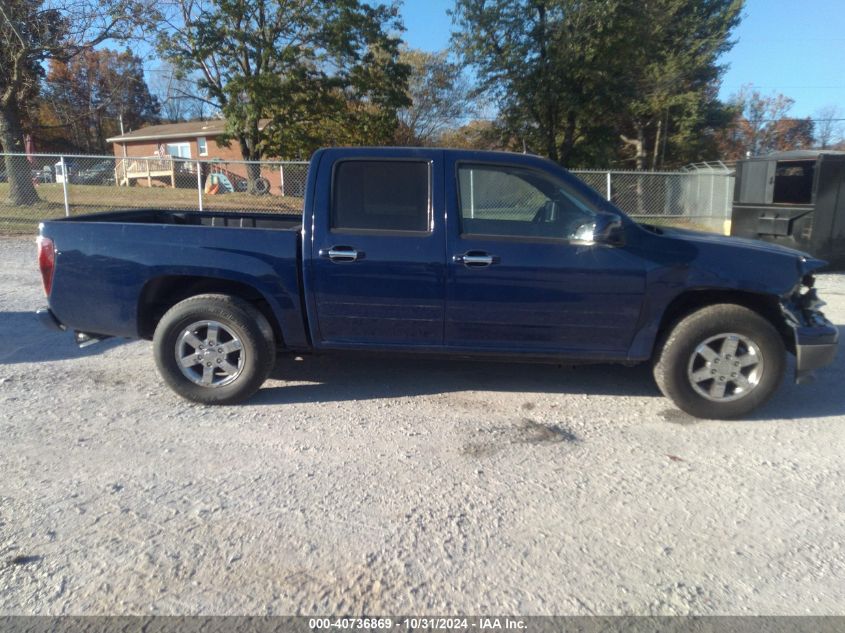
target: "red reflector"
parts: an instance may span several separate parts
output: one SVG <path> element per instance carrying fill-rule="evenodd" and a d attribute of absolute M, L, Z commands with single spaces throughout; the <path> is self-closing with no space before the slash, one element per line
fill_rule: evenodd
<path fill-rule="evenodd" d="M 55 248 L 52 240 L 43 236 L 39 236 L 37 240 L 38 250 L 38 262 L 42 277 L 45 292 L 49 297 L 51 290 L 55 264 Z"/>

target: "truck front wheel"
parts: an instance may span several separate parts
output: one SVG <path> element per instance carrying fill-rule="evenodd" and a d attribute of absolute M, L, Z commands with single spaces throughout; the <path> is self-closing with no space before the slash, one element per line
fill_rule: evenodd
<path fill-rule="evenodd" d="M 781 337 L 769 321 L 750 309 L 735 304 L 718 304 L 701 309 L 685 317 L 674 326 L 658 350 L 654 365 L 654 377 L 662 393 L 684 411 L 699 418 L 730 419 L 744 416 L 767 401 L 779 386 L 785 370 L 785 347 Z"/>
<path fill-rule="evenodd" d="M 156 328 L 153 341 L 155 360 L 160 374 L 171 389 L 186 399 L 205 404 L 232 404 L 243 400 L 254 394 L 267 378 L 274 364 L 275 352 L 272 329 L 260 311 L 247 302 L 228 295 L 207 294 L 192 297 L 177 304 L 165 313 Z"/>

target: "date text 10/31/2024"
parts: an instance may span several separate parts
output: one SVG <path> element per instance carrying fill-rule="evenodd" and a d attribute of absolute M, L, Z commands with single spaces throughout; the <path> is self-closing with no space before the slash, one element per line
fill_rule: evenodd
<path fill-rule="evenodd" d="M 526 626 L 524 620 L 499 617 L 480 617 L 476 618 L 456 617 L 408 617 L 404 618 L 311 618 L 308 623 L 310 630 L 387 630 L 397 628 L 412 630 L 525 630 Z"/>

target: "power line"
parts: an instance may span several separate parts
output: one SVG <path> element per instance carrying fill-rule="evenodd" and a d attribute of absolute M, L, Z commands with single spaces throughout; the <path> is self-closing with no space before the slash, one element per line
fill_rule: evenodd
<path fill-rule="evenodd" d="M 754 122 L 766 123 L 786 121 L 799 122 L 841 122 L 845 121 L 845 118 L 821 118 L 799 117 L 784 117 L 777 119 L 753 119 Z M 752 120 L 745 118 L 746 122 Z"/>

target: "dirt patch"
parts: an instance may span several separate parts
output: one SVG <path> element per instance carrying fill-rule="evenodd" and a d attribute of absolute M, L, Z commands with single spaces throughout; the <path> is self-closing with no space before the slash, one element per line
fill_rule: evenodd
<path fill-rule="evenodd" d="M 473 457 L 485 457 L 507 449 L 516 445 L 552 445 L 562 443 L 568 443 L 572 444 L 580 442 L 579 436 L 561 425 L 544 423 L 528 418 L 524 418 L 511 426 L 499 426 L 486 429 L 481 429 L 477 432 L 482 438 L 465 443 L 461 450 L 461 454 Z"/>
<path fill-rule="evenodd" d="M 684 425 L 693 425 L 702 421 L 678 409 L 665 409 L 659 414 L 664 420 L 673 424 Z"/>

